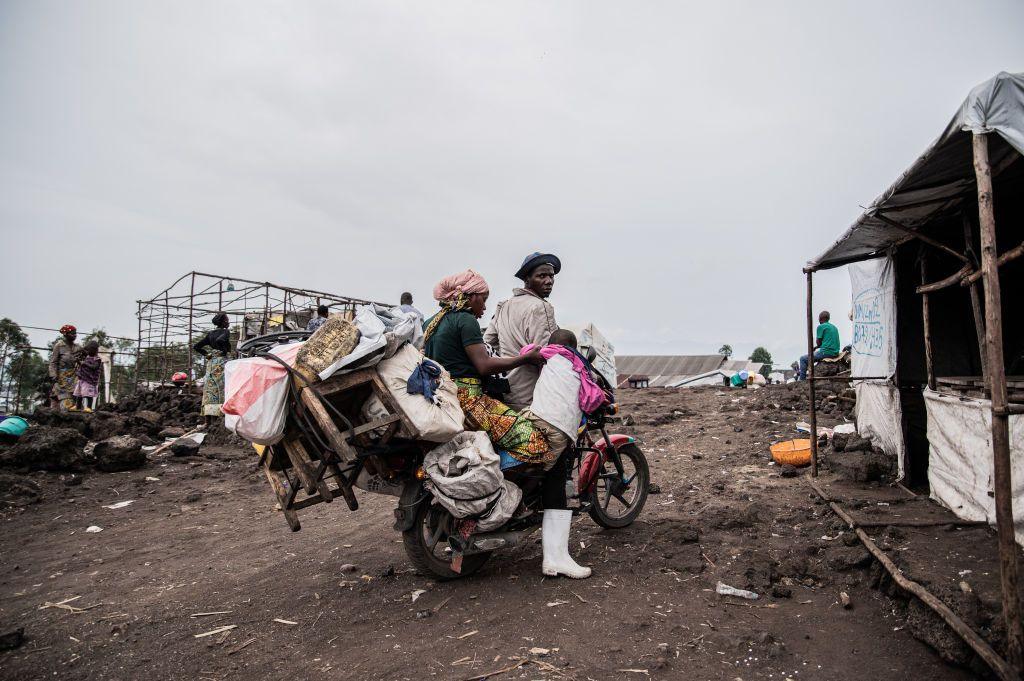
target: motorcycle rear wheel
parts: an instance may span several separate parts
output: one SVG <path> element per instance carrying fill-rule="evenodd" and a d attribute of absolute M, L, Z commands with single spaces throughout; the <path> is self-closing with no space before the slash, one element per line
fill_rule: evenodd
<path fill-rule="evenodd" d="M 412 528 L 403 532 L 403 544 L 408 557 L 419 573 L 431 575 L 441 581 L 452 580 L 470 576 L 479 570 L 491 556 L 490 552 L 469 555 L 463 557 L 461 571 L 456 573 L 451 567 L 452 554 L 448 546 L 448 534 L 444 528 L 450 525 L 452 518 L 448 511 L 442 507 L 432 503 L 432 497 L 418 503 Z"/>
<path fill-rule="evenodd" d="M 650 478 L 648 463 L 643 453 L 634 442 L 617 447 L 622 460 L 624 477 L 620 477 L 613 463 L 609 460 L 602 463 L 598 478 L 589 499 L 590 503 L 589 514 L 598 525 L 607 529 L 619 529 L 632 524 L 641 512 L 646 502 L 649 490 Z"/>

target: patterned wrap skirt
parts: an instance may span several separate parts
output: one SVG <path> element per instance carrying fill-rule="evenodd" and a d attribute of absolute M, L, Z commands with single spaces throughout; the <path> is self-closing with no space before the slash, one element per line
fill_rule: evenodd
<path fill-rule="evenodd" d="M 473 429 L 485 431 L 488 435 L 502 459 L 502 468 L 506 469 L 521 464 L 544 464 L 549 451 L 549 445 L 544 435 L 526 418 L 502 402 L 484 394 L 482 380 L 473 378 L 454 378 L 458 392 L 458 399 L 466 417 L 467 423 Z"/>
<path fill-rule="evenodd" d="M 59 369 L 51 393 L 54 398 L 60 401 L 59 408 L 65 411 L 75 406 L 74 391 L 77 379 L 76 374 L 76 369 L 74 365 L 69 368 Z"/>
<path fill-rule="evenodd" d="M 226 356 L 219 351 L 211 350 L 208 355 L 204 380 L 202 403 L 202 416 L 222 416 L 221 407 L 224 401 L 224 390 L 225 386 L 224 371 L 227 360 Z"/>

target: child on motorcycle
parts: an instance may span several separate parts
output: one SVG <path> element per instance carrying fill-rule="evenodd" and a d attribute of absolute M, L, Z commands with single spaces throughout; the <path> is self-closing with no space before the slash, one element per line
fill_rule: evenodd
<path fill-rule="evenodd" d="M 589 577 L 592 569 L 577 564 L 569 554 L 568 543 L 572 512 L 567 507 L 566 483 L 568 478 L 566 450 L 575 442 L 585 413 L 591 413 L 603 403 L 606 394 L 593 382 L 587 361 L 576 351 L 577 339 L 571 331 L 559 329 L 552 333 L 546 346 L 540 349 L 541 356 L 548 360 L 541 370 L 534 390 L 532 405 L 521 414 L 544 434 L 550 446 L 550 454 L 544 458 L 545 477 L 542 484 L 543 514 L 542 536 L 543 552 L 542 570 L 545 575 L 556 576 L 560 574 L 577 579 Z M 521 350 L 526 353 L 534 349 L 531 344 Z"/>

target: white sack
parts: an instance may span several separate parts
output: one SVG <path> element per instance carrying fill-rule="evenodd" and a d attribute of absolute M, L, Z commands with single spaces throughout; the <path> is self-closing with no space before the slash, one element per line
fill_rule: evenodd
<path fill-rule="evenodd" d="M 225 365 L 225 398 L 222 410 L 225 416 L 225 427 L 235 434 L 253 443 L 267 445 L 276 444 L 283 435 L 287 415 L 286 404 L 289 382 L 289 375 L 286 369 L 274 360 L 258 357 L 229 360 Z M 275 346 L 269 351 L 293 367 L 297 353 L 304 342 Z"/>
<path fill-rule="evenodd" d="M 996 523 L 994 498 L 988 495 L 993 489 L 993 458 L 991 440 L 991 404 L 989 400 L 971 399 L 964 400 L 925 389 L 924 393 L 928 422 L 929 461 L 928 474 L 931 497 L 963 519 Z M 1009 418 L 1012 494 L 1016 541 L 1024 545 L 1024 416 L 1012 414 Z"/>
<path fill-rule="evenodd" d="M 430 480 L 430 486 L 435 499 L 457 518 L 473 517 L 477 519 L 477 530 L 485 532 L 499 528 L 512 516 L 521 501 L 522 493 L 518 487 L 505 479 L 500 469 L 500 457 L 495 451 L 487 433 L 483 431 L 468 431 L 456 435 L 451 441 L 432 450 L 425 456 L 423 466 Z"/>
<path fill-rule="evenodd" d="M 439 399 L 437 405 L 420 394 L 408 394 L 407 381 L 420 362 L 424 361 L 424 356 L 409 343 L 402 345 L 393 357 L 381 361 L 375 369 L 387 388 L 394 397 L 417 432 L 409 433 L 403 424 L 398 433 L 400 437 L 437 442 L 446 442 L 464 430 L 464 415 L 459 403 L 456 386 L 449 373 L 442 368 L 441 383 L 434 395 Z M 376 407 L 370 399 L 363 410 L 371 410 Z"/>

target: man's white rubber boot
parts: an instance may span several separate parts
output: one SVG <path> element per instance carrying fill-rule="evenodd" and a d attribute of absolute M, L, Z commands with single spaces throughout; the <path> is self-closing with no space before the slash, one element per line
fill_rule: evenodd
<path fill-rule="evenodd" d="M 569 534 L 572 517 L 572 510 L 545 509 L 543 513 L 542 532 L 542 542 L 543 552 L 542 571 L 544 575 L 551 576 L 563 575 L 575 579 L 583 579 L 591 576 L 591 568 L 578 565 L 572 558 L 568 551 Z"/>

